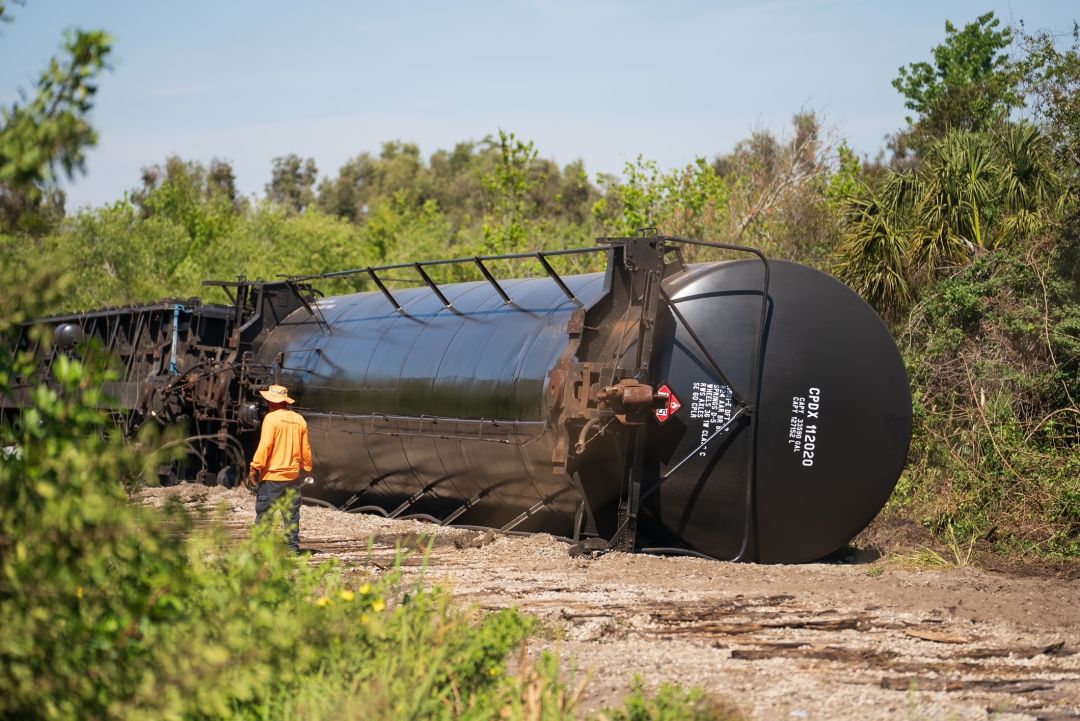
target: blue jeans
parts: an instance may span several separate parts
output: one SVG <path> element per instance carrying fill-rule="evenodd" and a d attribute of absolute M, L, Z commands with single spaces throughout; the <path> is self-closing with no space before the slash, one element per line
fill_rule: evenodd
<path fill-rule="evenodd" d="M 290 502 L 282 512 L 282 516 L 285 526 L 285 531 L 288 542 L 294 552 L 299 552 L 299 530 L 301 499 L 301 480 L 287 482 L 275 481 L 264 481 L 259 485 L 256 501 L 256 525 L 261 524 L 273 504 L 290 490 L 294 491 Z"/>

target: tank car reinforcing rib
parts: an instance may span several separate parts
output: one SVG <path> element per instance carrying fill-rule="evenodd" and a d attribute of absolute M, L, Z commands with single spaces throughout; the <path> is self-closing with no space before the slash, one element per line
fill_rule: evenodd
<path fill-rule="evenodd" d="M 47 319 L 56 340 L 48 349 L 26 329 L 19 346 L 39 353 L 39 374 L 26 385 L 50 378 L 49 365 L 56 355 L 111 351 L 122 363 L 122 380 L 109 390 L 114 414 L 130 433 L 148 418 L 187 424 L 191 466 L 181 472 L 230 483 L 253 448 L 260 412 L 256 390 L 274 381 L 287 385 L 309 423 L 318 480 L 304 492 L 320 505 L 509 531 L 548 532 L 573 539 L 576 549 L 669 550 L 744 561 L 791 562 L 814 560 L 840 547 L 868 523 L 886 501 L 903 467 L 911 432 L 911 397 L 902 360 L 888 331 L 870 307 L 837 280 L 802 265 L 767 259 L 755 249 L 663 236 L 601 239 L 595 248 L 409 263 L 263 281 L 213 282 L 230 293 L 231 306 L 185 301 Z M 563 276 L 551 261 L 561 256 L 601 253 L 607 256 L 606 272 Z M 323 279 L 352 277 L 372 283 L 374 291 L 320 298 L 312 290 Z M 687 246 L 735 251 L 747 259 L 686 265 L 681 250 Z M 432 279 L 432 268 L 464 264 L 479 271 L 481 281 L 441 284 Z M 496 278 L 492 261 L 536 262 L 541 277 Z M 389 271 L 409 272 L 416 286 L 391 290 Z M 3 399 L 16 410 L 25 399 Z"/>

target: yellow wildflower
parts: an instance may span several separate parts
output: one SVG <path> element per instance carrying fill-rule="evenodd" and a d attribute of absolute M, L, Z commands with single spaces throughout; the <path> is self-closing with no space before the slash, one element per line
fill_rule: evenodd
<path fill-rule="evenodd" d="M 370 615 L 367 613 L 363 613 L 360 618 L 360 623 L 363 625 L 367 625 L 370 621 Z"/>
<path fill-rule="evenodd" d="M 321 596 L 316 602 L 317 606 L 324 607 L 332 603 L 332 602 L 327 596 Z"/>
<path fill-rule="evenodd" d="M 381 612 L 385 609 L 386 605 L 383 599 L 379 598 L 374 601 L 372 605 L 372 610 L 377 613 Z"/>
<path fill-rule="evenodd" d="M 76 587 L 75 592 L 76 597 L 81 600 L 84 596 L 84 588 L 80 585 Z"/>
<path fill-rule="evenodd" d="M 370 593 L 371 587 L 369 583 L 364 583 L 358 588 L 358 592 L 362 595 L 366 595 Z"/>
<path fill-rule="evenodd" d="M 348 589 L 342 589 L 338 595 L 343 601 L 350 602 L 354 600 L 355 596 L 354 592 Z"/>

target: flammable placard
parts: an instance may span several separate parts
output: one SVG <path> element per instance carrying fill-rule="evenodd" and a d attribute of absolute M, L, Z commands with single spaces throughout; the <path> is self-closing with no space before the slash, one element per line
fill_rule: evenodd
<path fill-rule="evenodd" d="M 665 382 L 658 390 L 658 394 L 667 394 L 667 404 L 662 408 L 658 408 L 654 410 L 655 415 L 659 423 L 663 423 L 670 419 L 682 406 L 681 403 L 669 386 Z"/>

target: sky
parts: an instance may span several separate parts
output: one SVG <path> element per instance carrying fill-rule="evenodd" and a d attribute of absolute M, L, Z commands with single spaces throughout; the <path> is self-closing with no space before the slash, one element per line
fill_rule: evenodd
<path fill-rule="evenodd" d="M 88 154 L 87 173 L 64 184 L 70 209 L 113 202 L 140 184 L 140 170 L 176 154 L 188 160 L 226 159 L 232 163 L 241 193 L 261 194 L 270 178 L 273 158 L 291 153 L 314 158 L 323 178 L 363 151 L 377 153 L 385 141 L 416 142 L 424 155 L 506 130 L 535 143 L 540 155 L 563 164 L 582 158 L 589 173 L 618 173 L 640 154 L 666 170 L 728 151 L 757 129 L 785 133 L 795 112 L 811 110 L 861 155 L 876 156 L 886 136 L 903 126 L 907 110 L 891 83 L 901 65 L 930 59 L 930 49 L 944 40 L 946 18 L 961 26 L 992 9 L 1004 22 L 1069 34 L 1080 12 L 1077 0 L 763 0 L 759 1 L 509 0 L 498 2 L 239 1 L 32 0 L 8 6 L 15 22 L 0 26 L 0 105 L 8 107 L 31 87 L 69 27 L 102 28 L 116 38 L 110 71 L 102 77 L 92 118 L 101 140 Z"/>

